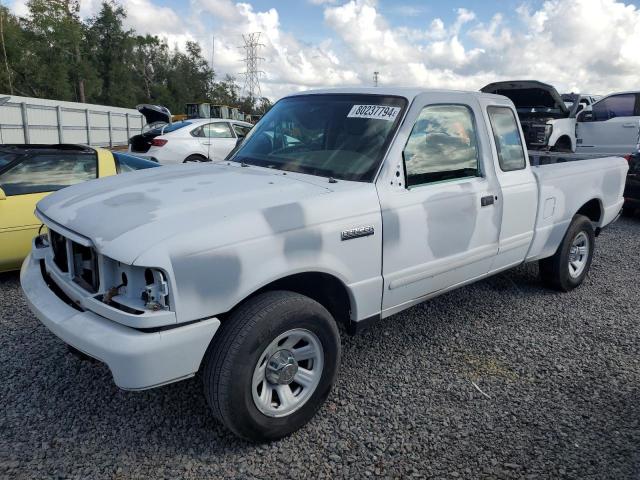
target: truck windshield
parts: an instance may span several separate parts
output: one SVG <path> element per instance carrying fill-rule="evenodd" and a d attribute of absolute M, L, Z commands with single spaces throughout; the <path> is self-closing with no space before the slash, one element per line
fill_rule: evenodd
<path fill-rule="evenodd" d="M 407 103 L 406 98 L 378 95 L 331 94 L 316 95 L 312 94 L 285 98 L 277 103 L 253 129 L 236 152 L 230 157 L 231 161 L 283 170 L 356 181 L 372 181 L 384 154 L 398 126 Z"/>

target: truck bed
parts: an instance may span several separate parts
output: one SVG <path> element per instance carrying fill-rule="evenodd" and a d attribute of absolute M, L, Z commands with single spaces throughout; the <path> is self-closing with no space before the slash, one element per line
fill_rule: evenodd
<path fill-rule="evenodd" d="M 529 150 L 528 154 L 531 167 L 536 166 L 579 161 L 590 160 L 601 158 L 620 158 L 606 154 L 580 153 L 556 152 Z"/>
<path fill-rule="evenodd" d="M 627 162 L 621 157 L 585 155 L 581 154 L 547 154 L 541 155 L 533 153 L 530 157 L 533 172 L 538 184 L 538 212 L 535 225 L 534 239 L 526 260 L 533 260 L 553 255 L 574 215 L 581 207 L 591 202 L 594 211 L 592 220 L 596 228 L 601 228 L 614 221 L 623 206 L 622 194 L 624 187 L 627 168 Z"/>

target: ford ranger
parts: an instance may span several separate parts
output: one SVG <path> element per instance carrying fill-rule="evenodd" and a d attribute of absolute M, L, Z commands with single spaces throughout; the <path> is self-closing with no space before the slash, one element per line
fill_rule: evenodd
<path fill-rule="evenodd" d="M 281 438 L 309 422 L 328 395 L 339 369 L 341 350 L 338 324 L 351 333 L 435 296 L 527 262 L 538 262 L 543 283 L 564 292 L 579 286 L 589 271 L 598 231 L 616 219 L 622 207 L 627 161 L 613 157 L 531 167 L 515 107 L 507 97 L 483 93 L 389 88 L 354 88 L 297 93 L 279 100 L 224 163 L 176 165 L 87 182 L 57 192 L 40 201 L 35 212 L 49 231 L 37 237 L 21 271 L 21 284 L 31 308 L 44 325 L 74 349 L 107 364 L 117 385 L 126 390 L 148 389 L 200 374 L 212 413 L 235 434 L 255 441 Z"/>

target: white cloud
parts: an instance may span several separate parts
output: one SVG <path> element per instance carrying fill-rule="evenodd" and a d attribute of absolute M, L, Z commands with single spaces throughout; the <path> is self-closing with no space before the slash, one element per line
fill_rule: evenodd
<path fill-rule="evenodd" d="M 237 76 L 243 70 L 242 34 L 260 31 L 263 45 L 259 53 L 265 59 L 260 66 L 265 72 L 262 82 L 263 93 L 275 99 L 288 92 L 306 88 L 347 85 L 370 85 L 373 71 L 379 71 L 381 85 L 408 85 L 425 87 L 479 89 L 486 83 L 502 79 L 536 79 L 553 84 L 559 89 L 600 93 L 640 87 L 637 74 L 640 70 L 640 10 L 617 0 L 547 0 L 534 9 L 526 0 L 514 13 L 498 12 L 487 22 L 480 21 L 472 10 L 457 8 L 455 18 L 449 22 L 423 14 L 424 22 L 421 28 L 390 24 L 381 12 L 376 0 L 307 0 L 322 7 L 323 18 L 301 18 L 301 22 L 324 22 L 333 34 L 314 44 L 305 42 L 283 29 L 277 7 L 257 11 L 248 0 L 191 0 L 189 14 L 183 17 L 169 6 L 161 7 L 152 0 L 121 0 L 130 15 L 126 23 L 140 32 L 160 35 L 182 47 L 188 38 L 200 40 L 207 59 L 210 55 L 211 33 L 216 37 L 214 66 L 219 74 L 230 73 Z M 93 15 L 100 6 L 99 0 L 82 0 L 81 15 Z M 25 0 L 14 0 L 12 7 L 16 13 L 26 13 Z M 221 26 L 212 30 L 208 22 L 210 14 Z M 389 8 L 402 9 L 404 4 L 395 4 Z"/>
<path fill-rule="evenodd" d="M 261 80 L 262 94 L 277 98 L 288 92 L 311 87 L 334 86 L 360 83 L 355 71 L 341 64 L 338 53 L 334 50 L 331 40 L 324 41 L 317 45 L 302 43 L 289 33 L 281 29 L 278 11 L 274 8 L 264 11 L 256 11 L 249 3 L 235 3 L 233 13 L 226 11 L 223 15 L 219 14 L 217 8 L 211 8 L 211 0 L 194 0 L 197 9 L 214 15 L 222 19 L 233 17 L 233 21 L 225 21 L 220 29 L 216 31 L 214 66 L 219 73 L 230 73 L 236 76 L 239 83 L 243 85 L 243 77 L 239 75 L 244 69 L 242 44 L 243 40 L 242 35 L 261 31 L 260 41 L 263 45 L 258 53 L 265 59 L 258 65 L 265 72 Z"/>

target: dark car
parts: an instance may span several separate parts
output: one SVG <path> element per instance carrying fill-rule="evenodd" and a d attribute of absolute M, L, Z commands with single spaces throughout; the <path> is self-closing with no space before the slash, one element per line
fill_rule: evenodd
<path fill-rule="evenodd" d="M 640 210 L 640 152 L 636 152 L 625 157 L 629 163 L 629 167 L 624 194 L 625 201 L 623 209 L 625 214 L 632 214 L 639 210 Z"/>

